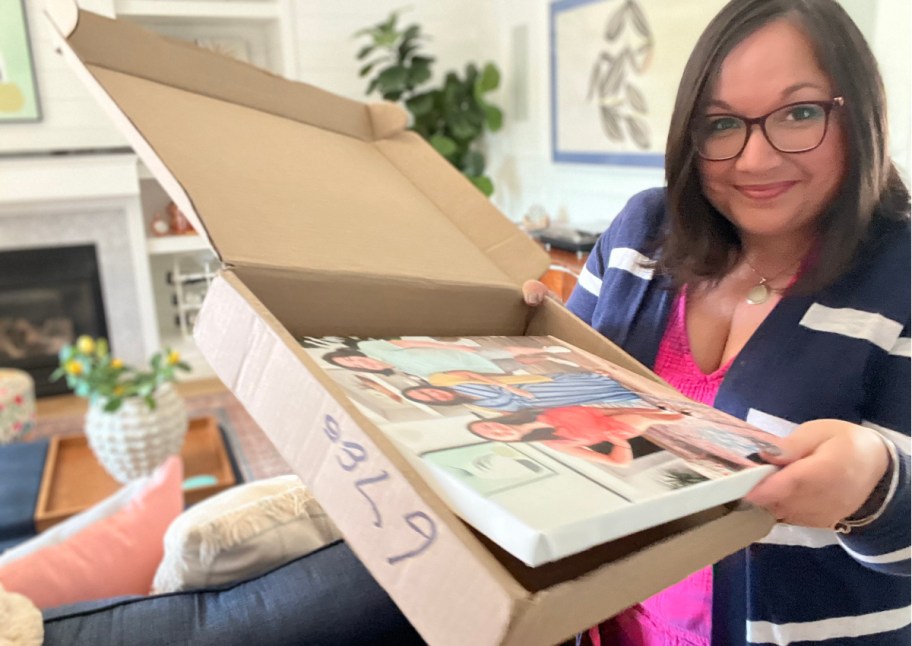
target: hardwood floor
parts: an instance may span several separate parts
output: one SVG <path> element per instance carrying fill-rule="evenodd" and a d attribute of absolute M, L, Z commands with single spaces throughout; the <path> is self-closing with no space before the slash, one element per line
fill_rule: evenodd
<path fill-rule="evenodd" d="M 36 413 L 39 420 L 45 420 L 64 416 L 81 415 L 85 413 L 87 408 L 87 400 L 69 394 L 63 395 L 39 398 L 36 402 Z M 177 390 L 184 397 L 222 393 L 227 392 L 227 389 L 218 378 L 211 378 L 182 381 L 177 383 Z"/>

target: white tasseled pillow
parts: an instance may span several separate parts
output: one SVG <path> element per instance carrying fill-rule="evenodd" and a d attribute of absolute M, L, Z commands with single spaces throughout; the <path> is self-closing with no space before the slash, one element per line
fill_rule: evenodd
<path fill-rule="evenodd" d="M 172 522 L 164 538 L 164 557 L 154 577 L 153 593 L 172 592 L 249 579 L 304 555 L 340 538 L 340 533 L 297 476 L 289 475 L 239 485 L 201 502 L 187 510 Z"/>
<path fill-rule="evenodd" d="M 40 646 L 44 639 L 44 629 L 41 611 L 25 596 L 17 593 L 7 592 L 0 585 L 0 645 L 7 644 L 21 646 Z"/>

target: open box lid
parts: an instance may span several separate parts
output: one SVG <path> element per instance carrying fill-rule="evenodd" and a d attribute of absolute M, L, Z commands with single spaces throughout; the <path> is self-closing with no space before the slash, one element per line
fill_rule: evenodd
<path fill-rule="evenodd" d="M 124 133 L 133 147 L 181 210 L 208 239 L 221 260 L 228 265 L 388 277 L 466 285 L 514 286 L 547 270 L 549 257 L 418 135 L 406 130 L 407 114 L 392 103 L 367 104 L 349 100 L 175 40 L 158 36 L 126 21 L 108 19 L 79 9 L 73 0 L 49 0 L 45 9 L 61 39 L 60 49 Z"/>

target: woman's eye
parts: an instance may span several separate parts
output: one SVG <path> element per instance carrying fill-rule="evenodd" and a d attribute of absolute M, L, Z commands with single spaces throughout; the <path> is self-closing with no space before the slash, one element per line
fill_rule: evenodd
<path fill-rule="evenodd" d="M 801 121 L 820 118 L 823 114 L 823 110 L 819 106 L 813 105 L 800 105 L 798 106 L 794 106 L 789 109 L 786 117 L 788 120 Z"/>
<path fill-rule="evenodd" d="M 732 117 L 720 117 L 722 118 L 710 119 L 709 121 L 707 130 L 713 134 L 732 130 L 740 128 L 742 124 L 740 120 Z"/>

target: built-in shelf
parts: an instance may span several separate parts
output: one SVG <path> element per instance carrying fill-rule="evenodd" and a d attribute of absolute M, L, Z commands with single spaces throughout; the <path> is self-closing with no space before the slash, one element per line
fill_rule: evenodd
<path fill-rule="evenodd" d="M 196 235 L 173 235 L 175 236 L 150 237 L 147 241 L 147 251 L 151 255 L 171 254 L 198 251 L 209 250 L 210 248 L 208 241 L 204 236 Z"/>

